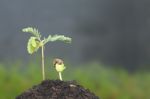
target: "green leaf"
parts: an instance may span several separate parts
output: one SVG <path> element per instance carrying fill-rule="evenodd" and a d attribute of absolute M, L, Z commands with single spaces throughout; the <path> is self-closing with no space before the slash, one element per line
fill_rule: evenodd
<path fill-rule="evenodd" d="M 39 49 L 39 43 L 40 45 L 39 41 L 35 40 L 38 38 L 34 37 L 30 37 L 30 39 L 28 41 L 27 49 L 29 54 L 31 54 L 35 52 Z"/>
<path fill-rule="evenodd" d="M 57 41 L 62 41 L 67 43 L 71 43 L 72 39 L 70 37 L 66 37 L 63 35 L 55 35 L 53 36 L 49 35 L 48 38 L 44 39 L 44 44 L 45 44 L 50 41 L 52 42 Z"/>
<path fill-rule="evenodd" d="M 39 31 L 38 30 L 38 29 L 30 27 L 29 27 L 22 29 L 23 32 L 27 32 L 30 33 L 36 37 L 38 37 L 36 38 L 40 40 L 41 36 Z"/>
<path fill-rule="evenodd" d="M 37 46 L 36 42 L 36 38 L 34 37 L 32 37 L 31 40 L 31 44 L 34 48 L 35 47 Z"/>
<path fill-rule="evenodd" d="M 63 72 L 64 70 L 65 69 L 67 68 L 64 66 L 64 64 L 59 65 L 61 64 L 56 64 L 56 71 L 59 72 Z"/>

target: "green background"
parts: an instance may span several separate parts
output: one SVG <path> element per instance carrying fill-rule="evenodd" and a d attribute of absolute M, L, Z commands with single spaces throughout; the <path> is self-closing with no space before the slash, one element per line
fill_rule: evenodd
<path fill-rule="evenodd" d="M 63 73 L 63 79 L 66 80 L 75 80 L 80 84 L 86 88 L 93 92 L 102 99 L 150 99 L 150 73 L 147 71 L 137 70 L 136 72 L 132 73 L 128 73 L 125 69 L 119 68 L 111 68 L 107 66 L 107 67 L 99 63 L 93 63 L 85 64 L 81 66 L 70 66 L 72 65 L 66 63 L 66 69 Z M 26 63 L 20 62 L 19 61 L 12 64 L 0 64 L 0 99 L 15 99 L 15 97 L 24 91 L 32 87 L 32 86 L 40 83 L 42 79 L 40 62 L 30 62 Z M 46 62 L 46 78 L 48 79 L 52 79 L 54 80 L 58 78 L 58 74 L 52 66 Z"/>

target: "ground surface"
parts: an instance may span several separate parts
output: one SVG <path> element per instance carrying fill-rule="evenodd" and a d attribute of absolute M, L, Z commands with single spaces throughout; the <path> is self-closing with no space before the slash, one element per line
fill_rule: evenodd
<path fill-rule="evenodd" d="M 17 99 L 100 99 L 88 90 L 83 88 L 83 87 L 79 85 L 74 81 L 68 81 L 52 80 L 46 80 L 42 82 L 41 83 L 41 84 L 33 86 L 34 87 L 24 92 L 20 95 L 15 98 Z"/>

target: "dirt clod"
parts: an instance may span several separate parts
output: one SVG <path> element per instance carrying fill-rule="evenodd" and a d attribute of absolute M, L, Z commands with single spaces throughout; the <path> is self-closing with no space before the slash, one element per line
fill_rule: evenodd
<path fill-rule="evenodd" d="M 41 84 L 34 86 L 30 89 L 24 92 L 15 98 L 18 99 L 99 99 L 99 97 L 95 96 L 93 92 L 92 94 L 89 90 L 83 88 L 83 87 L 79 85 L 74 81 L 68 81 L 52 80 L 46 80 L 42 82 L 41 83 Z"/>

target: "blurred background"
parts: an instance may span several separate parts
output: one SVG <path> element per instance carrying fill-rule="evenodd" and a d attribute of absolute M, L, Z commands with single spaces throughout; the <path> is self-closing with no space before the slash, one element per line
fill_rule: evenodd
<path fill-rule="evenodd" d="M 70 44 L 65 44 L 61 42 L 50 43 L 46 45 L 45 56 L 46 54 L 47 78 L 52 79 L 57 79 L 57 74 L 50 66 L 51 60 L 56 57 L 63 58 L 68 67 L 64 74 L 64 79 L 69 80 L 77 80 L 82 85 L 91 90 L 103 99 L 150 99 L 149 93 L 150 93 L 150 47 L 150 0 L 11 0 L 0 0 L 0 79 L 0 99 L 12 99 L 20 93 L 38 83 L 41 81 L 40 60 L 40 51 L 31 56 L 27 52 L 26 47 L 28 39 L 30 35 L 27 33 L 22 33 L 21 29 L 29 26 L 38 28 L 42 35 L 46 37 L 50 34 L 62 34 L 73 38 L 73 42 Z"/>

